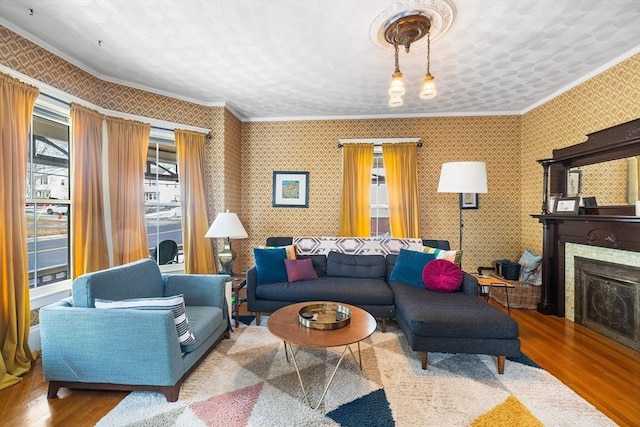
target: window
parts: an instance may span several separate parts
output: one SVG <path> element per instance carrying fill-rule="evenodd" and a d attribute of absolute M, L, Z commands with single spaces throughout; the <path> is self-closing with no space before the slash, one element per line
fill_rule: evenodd
<path fill-rule="evenodd" d="M 154 249 L 162 241 L 171 240 L 177 243 L 180 254 L 183 242 L 182 230 L 179 179 L 177 165 L 175 142 L 173 138 L 166 135 L 162 137 L 151 136 L 150 139 L 144 185 L 147 226 L 149 245 L 155 258 L 159 260 L 167 259 L 163 254 L 154 254 Z M 174 259 L 169 255 L 169 259 Z"/>
<path fill-rule="evenodd" d="M 69 187 L 64 183 L 69 182 L 69 117 L 49 110 L 37 104 L 32 117 L 32 132 L 28 141 L 28 150 L 26 188 L 26 211 L 29 282 L 30 288 L 45 285 L 69 278 Z"/>
<path fill-rule="evenodd" d="M 390 232 L 389 213 L 387 197 L 387 190 L 385 176 L 385 171 L 381 145 L 374 147 L 374 154 L 372 172 L 371 195 L 371 235 L 374 237 L 391 237 Z"/>

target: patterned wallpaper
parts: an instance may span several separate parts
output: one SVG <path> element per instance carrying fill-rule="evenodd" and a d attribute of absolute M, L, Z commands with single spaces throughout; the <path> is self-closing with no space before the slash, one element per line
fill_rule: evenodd
<path fill-rule="evenodd" d="M 503 257 L 515 258 L 520 256 L 519 204 L 519 147 L 521 118 L 517 116 L 494 116 L 490 117 L 466 117 L 276 122 L 247 122 L 242 125 L 242 185 L 243 217 L 251 245 L 245 245 L 245 259 L 249 259 L 251 246 L 263 244 L 267 236 L 337 236 L 339 232 L 341 181 L 341 150 L 337 148 L 339 138 L 368 138 L 421 137 L 424 144 L 418 151 L 420 214 L 422 237 L 448 239 L 454 247 L 458 247 L 459 214 L 457 194 L 436 193 L 441 164 L 448 161 L 483 160 L 487 162 L 489 192 L 479 196 L 479 210 L 464 210 L 463 267 L 469 271 Z M 272 208 L 272 172 L 277 171 L 309 171 L 309 208 Z"/>
<path fill-rule="evenodd" d="M 628 177 L 628 163 L 627 159 L 620 159 L 612 161 L 580 167 L 582 180 L 582 195 L 586 197 L 595 195 L 598 205 L 622 205 L 629 204 L 627 183 Z"/>
<path fill-rule="evenodd" d="M 241 122 L 225 107 L 208 107 L 100 80 L 0 25 L 0 63 L 8 67 L 104 108 L 211 129 L 213 138 L 208 142 L 205 158 L 208 222 L 224 209 L 237 212 L 249 235 L 248 239 L 233 242 L 238 255 L 236 271 L 244 270 L 252 264 L 251 246 L 262 244 L 269 235 L 329 236 L 339 234 L 341 154 L 336 142 L 341 138 L 421 137 L 425 145 L 418 151 L 422 237 L 448 239 L 454 248 L 458 246 L 458 195 L 436 193 L 440 165 L 445 161 L 483 160 L 487 162 L 489 193 L 480 195 L 479 210 L 464 210 L 463 268 L 472 270 L 497 258 L 518 259 L 523 248 L 541 251 L 541 228 L 529 215 L 540 212 L 542 169 L 534 160 L 551 156 L 551 150 L 583 141 L 587 133 L 640 117 L 640 54 L 631 58 L 522 116 L 464 117 L 276 122 Z M 271 208 L 272 174 L 274 170 L 310 171 L 310 208 Z"/>
<path fill-rule="evenodd" d="M 542 245 L 542 229 L 540 224 L 529 215 L 541 213 L 542 168 L 535 160 L 551 157 L 553 149 L 566 147 L 586 140 L 586 134 L 635 119 L 640 117 L 640 54 L 637 54 L 522 116 L 521 171 L 522 193 L 521 214 L 522 248 L 528 248 L 540 253 Z M 594 194 L 605 194 L 609 187 L 593 188 Z M 599 176 L 605 176 L 612 172 L 608 165 L 605 170 L 600 169 Z M 591 184 L 587 183 L 588 189 Z"/>
<path fill-rule="evenodd" d="M 206 128 L 210 127 L 210 117 L 212 108 L 133 88 L 99 79 L 4 27 L 0 26 L 0 63 L 10 68 L 70 94 L 78 97 L 103 108 L 148 117 Z"/>

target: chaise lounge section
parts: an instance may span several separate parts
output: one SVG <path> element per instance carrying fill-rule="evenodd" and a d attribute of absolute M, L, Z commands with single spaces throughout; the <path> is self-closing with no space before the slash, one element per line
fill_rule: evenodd
<path fill-rule="evenodd" d="M 393 292 L 396 309 L 396 319 L 412 349 L 421 353 L 422 370 L 427 368 L 429 352 L 480 354 L 497 355 L 497 370 L 501 375 L 504 371 L 506 357 L 516 357 L 521 355 L 518 325 L 514 320 L 502 311 L 488 304 L 478 296 L 478 284 L 476 278 L 463 272 L 463 281 L 459 291 L 448 293 L 437 292 L 395 281 L 388 280 L 389 285 Z M 395 264 L 396 255 L 387 255 L 389 265 Z"/>

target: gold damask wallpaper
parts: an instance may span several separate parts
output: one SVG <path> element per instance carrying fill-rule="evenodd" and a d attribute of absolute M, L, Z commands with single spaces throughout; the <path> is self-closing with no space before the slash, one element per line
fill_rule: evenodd
<path fill-rule="evenodd" d="M 400 119 L 301 121 L 279 122 L 248 122 L 242 124 L 242 181 L 243 221 L 249 235 L 249 244 L 243 247 L 245 259 L 249 259 L 251 247 L 263 244 L 267 236 L 336 236 L 339 232 L 342 151 L 336 146 L 340 138 L 370 138 L 421 137 L 424 145 L 418 151 L 418 160 L 422 237 L 450 240 L 452 247 L 458 247 L 459 225 L 458 195 L 436 192 L 442 162 L 482 160 L 487 162 L 489 193 L 479 195 L 479 210 L 464 210 L 463 268 L 473 270 L 480 265 L 486 265 L 496 258 L 519 256 L 520 249 L 519 210 L 519 145 L 521 129 L 519 116 L 495 116 Z M 272 208 L 272 175 L 273 171 L 309 171 L 309 208 Z"/>
<path fill-rule="evenodd" d="M 446 161 L 483 160 L 487 162 L 489 193 L 479 196 L 479 210 L 464 210 L 463 267 L 468 271 L 502 257 L 517 260 L 524 248 L 541 251 L 541 228 L 529 215 L 540 212 L 542 171 L 536 160 L 551 156 L 551 150 L 584 141 L 585 134 L 640 117 L 640 54 L 630 58 L 522 116 L 441 117 L 437 118 L 305 121 L 275 122 L 242 122 L 226 108 L 204 106 L 101 80 L 49 52 L 0 25 L 0 64 L 106 109 L 211 129 L 213 138 L 208 141 L 205 157 L 208 221 L 212 222 L 216 214 L 226 209 L 237 212 L 249 235 L 249 239 L 233 241 L 238 255 L 236 271 L 244 270 L 252 264 L 251 246 L 262 244 L 269 235 L 337 235 L 339 227 L 341 167 L 341 150 L 336 147 L 339 138 L 421 137 L 424 145 L 418 152 L 422 235 L 426 238 L 448 239 L 454 248 L 458 246 L 458 200 L 456 194 L 438 194 L 436 190 L 441 164 Z M 310 171 L 309 209 L 271 207 L 272 174 L 273 170 Z"/>
<path fill-rule="evenodd" d="M 637 54 L 527 113 L 522 116 L 521 169 L 522 192 L 521 213 L 522 247 L 531 249 L 539 253 L 542 246 L 541 225 L 529 215 L 540 213 L 542 186 L 542 168 L 535 160 L 551 157 L 553 149 L 565 147 L 585 141 L 587 134 L 638 118 L 640 118 L 640 54 Z M 594 192 L 604 194 L 612 189 L 591 187 Z M 601 168 L 599 172 L 602 176 L 612 172 L 609 168 Z M 608 182 L 602 178 L 599 182 Z"/>

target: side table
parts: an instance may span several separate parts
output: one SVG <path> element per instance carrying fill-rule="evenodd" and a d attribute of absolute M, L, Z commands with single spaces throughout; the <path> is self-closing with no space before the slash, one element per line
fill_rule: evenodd
<path fill-rule="evenodd" d="M 494 275 L 486 276 L 481 275 L 477 274 L 471 274 L 477 279 L 481 297 L 483 295 L 488 302 L 490 288 L 495 287 L 499 287 L 504 289 L 505 293 L 507 311 L 510 317 L 510 311 L 508 291 L 509 288 L 514 288 L 515 286 L 507 281 Z M 485 293 L 485 287 L 489 288 Z"/>
<path fill-rule="evenodd" d="M 237 328 L 239 324 L 239 311 L 240 305 L 247 300 L 239 295 L 240 290 L 244 288 L 246 284 L 246 275 L 236 275 L 232 277 L 232 311 L 231 316 L 234 322 L 234 326 Z"/>

